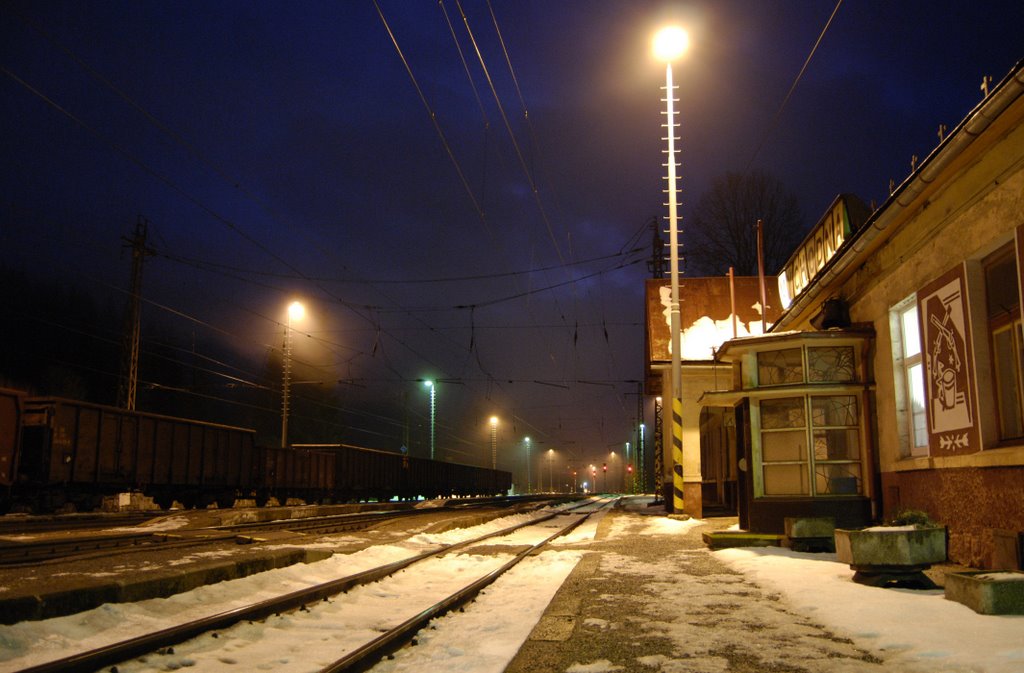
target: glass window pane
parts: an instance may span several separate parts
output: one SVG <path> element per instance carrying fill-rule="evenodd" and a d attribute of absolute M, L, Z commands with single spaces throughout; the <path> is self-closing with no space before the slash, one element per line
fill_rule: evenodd
<path fill-rule="evenodd" d="M 987 312 L 989 319 L 997 318 L 1014 313 L 1018 310 L 1019 303 L 1018 296 L 1017 271 L 1016 260 L 1014 254 L 1008 254 L 986 266 L 985 273 L 987 308 Z"/>
<path fill-rule="evenodd" d="M 1019 398 L 1018 383 L 1020 364 L 1017 358 L 1019 350 L 1014 338 L 1019 329 L 1019 323 L 1012 323 L 1005 328 L 993 334 L 995 384 L 999 411 L 1001 438 L 1006 439 L 1022 436 L 1021 402 Z"/>
<path fill-rule="evenodd" d="M 789 465 L 784 464 L 780 465 L 764 465 L 764 495 L 809 495 L 809 486 L 807 476 L 807 468 L 805 464 Z"/>
<path fill-rule="evenodd" d="M 817 430 L 813 431 L 814 455 L 816 461 L 823 460 L 860 460 L 859 429 L 837 429 Z"/>
<path fill-rule="evenodd" d="M 911 412 L 913 423 L 913 446 L 927 446 L 928 440 L 926 423 L 925 402 L 924 369 L 922 364 L 918 363 L 908 368 L 908 376 Z"/>
<path fill-rule="evenodd" d="M 784 461 L 807 461 L 807 454 L 805 445 L 806 439 L 806 433 L 803 429 L 794 431 L 766 432 L 762 433 L 762 458 L 763 462 Z"/>
<path fill-rule="evenodd" d="M 861 472 L 859 464 L 827 464 L 817 465 L 815 469 L 815 485 L 816 493 L 820 495 L 826 494 L 831 495 L 855 495 L 861 492 Z"/>
<path fill-rule="evenodd" d="M 918 317 L 916 305 L 912 305 L 901 314 L 903 349 L 904 347 L 904 357 L 910 357 L 920 353 L 920 341 Z"/>
<path fill-rule="evenodd" d="M 800 428 L 805 427 L 804 398 L 800 397 L 794 397 L 760 401 L 760 409 L 761 425 L 762 429 L 777 429 Z"/>
<path fill-rule="evenodd" d="M 828 426 L 859 426 L 859 419 L 857 397 L 849 395 L 841 396 L 818 396 L 812 397 L 812 424 L 817 427 Z"/>
<path fill-rule="evenodd" d="M 758 364 L 758 385 L 763 386 L 778 385 L 790 383 L 799 383 L 803 382 L 802 348 L 796 348 L 773 351 L 759 352 L 757 356 Z"/>
<path fill-rule="evenodd" d="M 854 381 L 856 376 L 854 358 L 854 349 L 850 346 L 842 347 L 808 347 L 808 379 L 812 382 L 845 382 Z"/>

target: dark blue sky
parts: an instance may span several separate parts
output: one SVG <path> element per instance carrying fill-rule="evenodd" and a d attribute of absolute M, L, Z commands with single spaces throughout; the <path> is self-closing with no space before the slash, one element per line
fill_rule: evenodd
<path fill-rule="evenodd" d="M 462 0 L 463 9 L 505 113 L 498 108 L 454 0 L 378 0 L 423 98 L 418 94 L 372 0 L 332 2 L 5 2 L 0 9 L 0 64 L 0 191 L 4 207 L 0 263 L 60 277 L 102 295 L 128 285 L 129 263 L 120 246 L 140 213 L 150 220 L 155 257 L 146 262 L 146 297 L 217 329 L 235 348 L 258 355 L 279 342 L 284 307 L 293 295 L 308 301 L 310 316 L 298 356 L 321 367 L 326 377 L 359 379 L 361 387 L 342 392 L 344 406 L 357 410 L 371 398 L 400 424 L 407 399 L 414 422 L 422 422 L 427 397 L 415 379 L 428 376 L 451 380 L 438 388 L 439 444 L 464 463 L 489 460 L 486 418 L 501 417 L 500 440 L 510 455 L 524 435 L 586 463 L 631 440 L 636 384 L 643 374 L 642 290 L 651 216 L 662 215 L 662 67 L 649 57 L 649 35 L 667 17 L 676 16 L 691 29 L 692 51 L 678 67 L 684 230 L 690 205 L 725 171 L 769 170 L 797 195 L 810 226 L 840 191 L 879 202 L 910 172 L 910 157 L 931 152 L 940 122 L 953 128 L 980 99 L 983 75 L 999 80 L 1024 54 L 1024 2 L 844 2 L 773 130 L 771 122 L 833 10 L 833 1 L 702 2 Z M 145 314 L 191 332 L 197 323 L 147 305 Z M 446 10 L 476 87 L 470 85 L 442 9 Z M 516 80 L 511 77 L 489 8 L 493 9 Z"/>

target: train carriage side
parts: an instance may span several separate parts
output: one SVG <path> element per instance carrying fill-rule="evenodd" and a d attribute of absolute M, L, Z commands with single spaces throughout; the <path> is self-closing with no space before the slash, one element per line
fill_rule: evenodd
<path fill-rule="evenodd" d="M 11 489 L 16 479 L 21 439 L 21 429 L 23 401 L 24 395 L 19 391 L 0 388 L 0 514 L 6 513 L 10 505 Z"/>
<path fill-rule="evenodd" d="M 26 397 L 22 436 L 23 444 L 19 480 L 25 487 L 35 489 L 36 506 L 46 511 L 70 503 L 79 508 L 96 508 L 104 496 L 128 490 L 137 490 L 151 496 L 163 507 L 176 500 L 187 506 L 204 506 L 214 502 L 228 506 L 238 495 L 252 488 L 252 459 L 254 431 L 235 427 L 133 411 L 67 399 Z"/>

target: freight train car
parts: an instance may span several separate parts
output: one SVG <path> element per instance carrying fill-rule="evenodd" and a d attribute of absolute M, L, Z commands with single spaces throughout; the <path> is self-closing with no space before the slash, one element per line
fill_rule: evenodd
<path fill-rule="evenodd" d="M 290 498 L 299 499 L 309 503 L 334 501 L 336 495 L 334 455 L 293 447 L 283 448 L 257 448 L 258 459 L 261 470 L 250 490 L 258 505 L 263 506 L 271 497 L 284 505 Z"/>
<path fill-rule="evenodd" d="M 272 448 L 256 446 L 254 430 L 122 409 L 72 400 L 49 397 L 27 397 L 18 391 L 0 389 L 0 514 L 14 508 L 38 512 L 56 511 L 61 508 L 87 510 L 100 506 L 103 497 L 127 491 L 143 492 L 165 509 L 177 501 L 186 507 L 231 506 L 238 497 L 253 498 L 261 505 L 273 498 L 282 504 L 293 497 L 309 503 L 468 495 L 494 495 L 511 489 L 510 473 L 404 456 L 399 454 L 338 444 Z"/>
<path fill-rule="evenodd" d="M 511 473 L 504 471 L 414 457 L 344 444 L 303 444 L 295 447 L 330 454 L 335 458 L 335 489 L 339 496 L 357 500 L 398 498 L 406 499 L 506 494 L 511 488 Z"/>
<path fill-rule="evenodd" d="M 187 506 L 230 505 L 238 493 L 251 490 L 260 478 L 261 468 L 256 459 L 253 430 L 121 409 L 66 399 L 24 397 L 21 424 L 21 444 L 12 501 L 30 505 L 36 510 L 51 511 L 69 504 L 80 510 L 98 508 L 103 496 L 123 491 L 137 490 L 153 497 L 164 508 L 176 500 Z"/>
<path fill-rule="evenodd" d="M 22 395 L 17 391 L 0 388 L 0 501 L 9 498 L 9 494 L 16 477 L 17 462 L 20 448 L 22 404 Z"/>

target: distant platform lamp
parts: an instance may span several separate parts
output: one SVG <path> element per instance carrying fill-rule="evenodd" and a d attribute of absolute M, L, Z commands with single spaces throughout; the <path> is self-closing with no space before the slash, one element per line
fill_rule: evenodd
<path fill-rule="evenodd" d="M 281 423 L 281 448 L 286 448 L 288 444 L 288 421 L 290 409 L 290 393 L 292 358 L 292 323 L 301 320 L 305 313 L 303 304 L 294 300 L 287 308 L 287 318 L 285 326 L 283 354 L 282 416 Z"/>
<path fill-rule="evenodd" d="M 436 434 L 436 385 L 434 381 L 429 379 L 423 382 L 425 387 L 429 388 L 430 402 L 430 459 L 435 460 Z"/>

